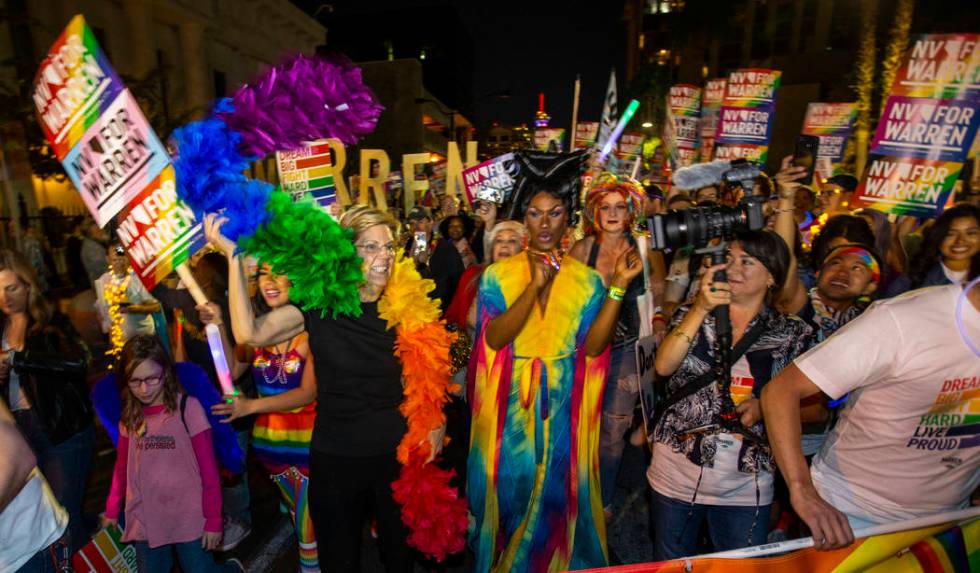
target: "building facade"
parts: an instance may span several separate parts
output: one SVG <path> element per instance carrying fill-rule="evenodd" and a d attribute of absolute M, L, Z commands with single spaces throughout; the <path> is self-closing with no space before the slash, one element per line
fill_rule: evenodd
<path fill-rule="evenodd" d="M 155 117 L 161 115 L 167 129 L 204 115 L 213 100 L 226 95 L 290 53 L 312 53 L 326 41 L 326 28 L 287 0 L 6 0 L 6 22 L 0 26 L 0 61 L 13 63 L 0 68 L 0 86 L 8 92 L 20 91 L 25 98 L 41 59 L 73 16 L 82 13 L 116 71 L 133 87 L 149 82 L 147 90 L 153 99 Z M 23 178 L 22 142 L 5 139 L 3 145 L 13 185 L 31 217 L 44 207 L 56 207 L 68 215 L 85 213 L 80 198 L 69 182 L 35 177 Z M 5 201 L 4 212 L 10 217 L 9 201 Z"/>

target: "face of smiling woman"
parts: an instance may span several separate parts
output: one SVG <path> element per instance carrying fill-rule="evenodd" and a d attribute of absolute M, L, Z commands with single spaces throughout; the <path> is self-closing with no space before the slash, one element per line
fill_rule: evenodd
<path fill-rule="evenodd" d="M 383 289 L 390 278 L 394 261 L 395 246 L 391 230 L 387 225 L 380 224 L 371 226 L 365 230 L 356 238 L 355 243 L 358 254 L 362 259 L 362 271 L 367 284 L 379 289 Z"/>

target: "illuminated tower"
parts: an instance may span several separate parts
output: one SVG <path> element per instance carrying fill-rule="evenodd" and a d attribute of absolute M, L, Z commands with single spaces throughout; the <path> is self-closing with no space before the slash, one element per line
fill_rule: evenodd
<path fill-rule="evenodd" d="M 544 93 L 540 91 L 539 96 L 539 108 L 536 113 L 535 126 L 538 127 L 548 127 L 550 119 L 550 116 L 545 112 L 544 107 Z"/>

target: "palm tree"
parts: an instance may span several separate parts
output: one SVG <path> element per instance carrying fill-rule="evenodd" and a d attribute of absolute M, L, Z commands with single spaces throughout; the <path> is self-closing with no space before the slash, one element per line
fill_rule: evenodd
<path fill-rule="evenodd" d="M 878 5 L 877 0 L 861 0 L 861 36 L 855 74 L 857 83 L 854 87 L 857 94 L 857 105 L 858 113 L 855 126 L 855 145 L 856 159 L 855 166 L 857 174 L 862 174 L 867 161 L 869 138 L 871 128 L 875 69 L 877 14 Z"/>

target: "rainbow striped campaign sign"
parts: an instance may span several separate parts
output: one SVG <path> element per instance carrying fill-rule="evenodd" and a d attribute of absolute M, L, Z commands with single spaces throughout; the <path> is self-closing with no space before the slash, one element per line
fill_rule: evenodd
<path fill-rule="evenodd" d="M 74 17 L 52 46 L 47 56 L 42 62 L 34 81 L 33 97 L 39 122 L 58 159 L 63 160 L 68 151 L 79 142 L 85 132 L 112 103 L 123 90 L 124 86 L 98 45 L 92 30 L 87 26 L 83 17 L 79 15 Z"/>
<path fill-rule="evenodd" d="M 953 190 L 980 127 L 980 34 L 929 34 L 914 37 L 896 77 L 869 150 L 870 158 L 852 204 L 900 215 L 904 214 L 925 217 L 938 216 L 951 200 Z"/>
<path fill-rule="evenodd" d="M 73 565 L 76 573 L 137 573 L 136 552 L 132 546 L 121 541 L 121 532 L 115 525 L 97 532 L 94 538 L 73 556 Z"/>
<path fill-rule="evenodd" d="M 137 275 L 149 291 L 159 282 L 174 271 L 177 266 L 186 261 L 205 244 L 202 224 L 196 220 L 193 211 L 177 197 L 174 168 L 168 164 L 157 178 L 136 194 L 131 202 L 119 213 L 117 233 Z"/>
<path fill-rule="evenodd" d="M 280 151 L 276 153 L 278 172 L 282 190 L 290 194 L 296 200 L 308 193 L 323 207 L 336 202 L 336 196 L 330 148 L 327 139 L 308 142 L 306 148 L 288 151 Z"/>
<path fill-rule="evenodd" d="M 717 147 L 715 151 L 715 159 L 727 159 L 744 158 L 765 163 L 775 114 L 776 95 L 781 83 L 781 71 L 768 69 L 738 69 L 729 75 L 722 104 L 717 131 Z"/>
<path fill-rule="evenodd" d="M 697 161 L 698 155 L 702 90 L 697 86 L 686 84 L 679 84 L 670 87 L 668 95 L 668 113 L 664 133 L 672 169 L 691 165 Z"/>
<path fill-rule="evenodd" d="M 169 161 L 165 150 L 132 97 L 112 68 L 81 15 L 73 18 L 42 63 L 35 79 L 33 97 L 38 119 L 53 149 L 98 225 L 103 226 L 141 190 L 160 173 Z"/>

